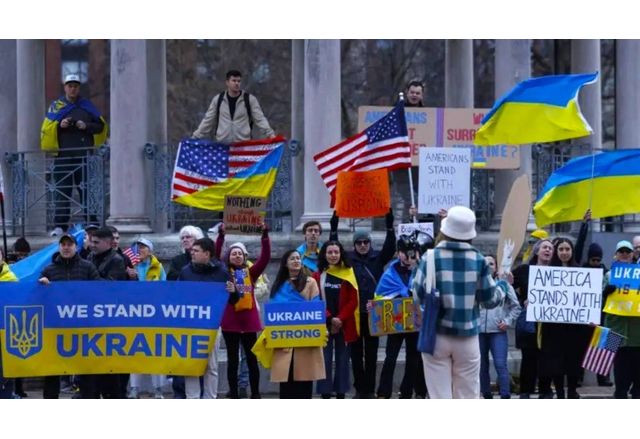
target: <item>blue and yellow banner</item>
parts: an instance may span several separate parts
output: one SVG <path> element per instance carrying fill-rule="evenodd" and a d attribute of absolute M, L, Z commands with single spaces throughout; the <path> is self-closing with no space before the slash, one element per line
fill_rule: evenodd
<path fill-rule="evenodd" d="M 591 135 L 592 130 L 581 112 L 577 99 L 579 91 L 583 86 L 598 81 L 598 72 L 587 74 L 555 75 L 532 78 L 521 82 L 496 102 L 491 110 L 482 120 L 482 125 L 475 135 L 474 143 L 478 145 L 495 145 L 506 144 L 513 145 L 552 142 Z"/>
<path fill-rule="evenodd" d="M 624 316 L 640 317 L 640 265 L 636 264 L 614 263 L 611 268 L 609 283 L 617 287 L 615 291 L 608 296 L 604 308 L 604 312 L 615 315 Z"/>
<path fill-rule="evenodd" d="M 593 219 L 640 212 L 640 149 L 625 149 L 578 157 L 569 161 L 550 176 L 533 207 L 533 211 L 538 228 L 549 224 L 581 220 L 586 210 L 591 209 Z"/>
<path fill-rule="evenodd" d="M 281 302 L 265 304 L 265 332 L 266 345 L 267 349 L 277 348 L 325 346 L 327 339 L 325 305 L 324 301 L 300 301 L 298 302 Z"/>
<path fill-rule="evenodd" d="M 23 377 L 78 374 L 139 373 L 197 376 L 204 374 L 210 352 L 213 347 L 224 308 L 229 298 L 224 283 L 180 282 L 132 282 L 72 281 L 68 282 L 54 282 L 46 286 L 34 283 L 3 283 L 0 287 L 0 335 L 4 373 L 6 377 Z"/>

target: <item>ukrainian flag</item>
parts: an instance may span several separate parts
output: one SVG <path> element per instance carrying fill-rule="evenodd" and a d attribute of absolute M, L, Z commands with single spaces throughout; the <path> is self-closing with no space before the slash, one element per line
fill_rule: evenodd
<path fill-rule="evenodd" d="M 550 224 L 571 221 L 581 220 L 586 210 L 591 207 L 593 218 L 599 218 L 640 212 L 640 149 L 627 149 L 574 158 L 554 172 L 548 179 L 533 208 L 534 215 L 539 228 Z"/>
<path fill-rule="evenodd" d="M 586 74 L 544 76 L 523 81 L 498 101 L 482 121 L 482 125 L 475 135 L 475 144 L 482 145 L 511 144 L 510 145 L 551 142 L 587 136 L 593 132 L 591 128 L 581 113 L 577 99 L 578 93 L 583 86 L 597 81 L 598 73 Z"/>
<path fill-rule="evenodd" d="M 177 197 L 172 200 L 185 205 L 208 210 L 224 210 L 224 201 L 225 195 L 244 196 L 268 197 L 275 182 L 278 169 L 283 152 L 285 143 L 283 142 L 270 152 L 262 159 L 255 164 L 215 184 L 193 193 Z"/>

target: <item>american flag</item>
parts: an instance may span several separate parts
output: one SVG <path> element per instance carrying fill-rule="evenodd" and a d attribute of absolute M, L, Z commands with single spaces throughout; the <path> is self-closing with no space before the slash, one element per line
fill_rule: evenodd
<path fill-rule="evenodd" d="M 600 375 L 607 375 L 611 368 L 615 355 L 623 340 L 623 336 L 616 333 L 607 328 L 598 326 L 594 330 L 592 338 L 582 364 L 583 368 Z"/>
<path fill-rule="evenodd" d="M 172 185 L 172 199 L 192 194 L 215 184 L 221 182 L 254 165 L 285 141 L 283 137 L 274 137 L 274 138 L 240 142 L 229 145 L 217 143 L 202 139 L 185 139 L 180 144 L 176 160 Z"/>
<path fill-rule="evenodd" d="M 123 254 L 127 256 L 130 260 L 133 266 L 137 265 L 140 261 L 139 255 L 138 251 L 137 246 L 133 246 L 123 250 Z"/>
<path fill-rule="evenodd" d="M 411 167 L 411 153 L 404 109 L 404 102 L 400 101 L 389 113 L 362 132 L 351 137 L 315 155 L 314 160 L 324 182 L 332 197 L 332 206 L 335 199 L 335 191 L 338 173 L 344 171 L 364 171 L 385 168 L 392 170 Z"/>

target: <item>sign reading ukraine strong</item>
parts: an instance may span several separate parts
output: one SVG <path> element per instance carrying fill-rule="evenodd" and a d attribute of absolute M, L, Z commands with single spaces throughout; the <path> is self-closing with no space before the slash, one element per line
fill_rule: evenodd
<path fill-rule="evenodd" d="M 301 302 L 289 302 L 269 303 L 265 304 L 265 330 L 267 348 L 308 347 L 325 346 L 327 334 L 325 315 L 325 301 L 303 301 Z"/>
<path fill-rule="evenodd" d="M 213 347 L 228 296 L 223 283 L 183 282 L 73 282 L 53 282 L 47 286 L 31 283 L 1 283 L 0 288 L 0 335 L 4 373 L 8 377 L 21 377 L 79 374 L 128 373 L 170 374 L 190 376 L 203 375 L 210 352 Z"/>

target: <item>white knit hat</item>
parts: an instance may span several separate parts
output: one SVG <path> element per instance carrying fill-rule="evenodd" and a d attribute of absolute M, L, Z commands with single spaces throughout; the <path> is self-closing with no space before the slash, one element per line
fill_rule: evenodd
<path fill-rule="evenodd" d="M 236 242 L 229 247 L 229 254 L 233 248 L 240 248 L 246 257 L 248 254 L 247 250 L 244 244 L 240 242 Z"/>
<path fill-rule="evenodd" d="M 474 212 L 468 208 L 463 206 L 454 206 L 448 210 L 446 218 L 443 219 L 441 227 L 441 232 L 448 237 L 459 240 L 469 240 L 476 237 L 475 222 L 476 224 L 476 217 Z"/>

